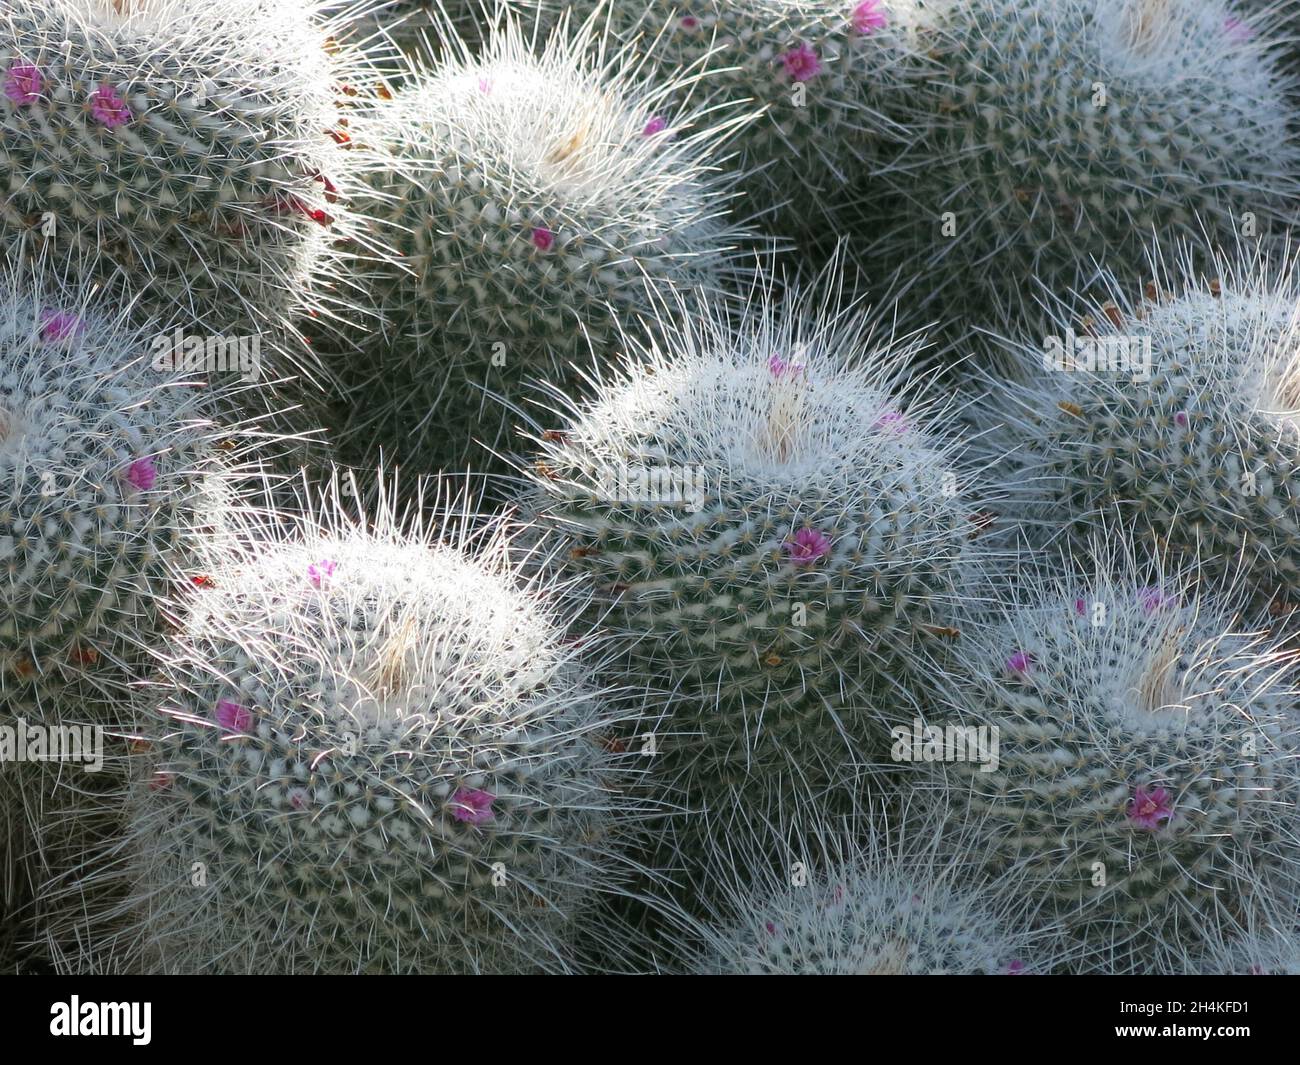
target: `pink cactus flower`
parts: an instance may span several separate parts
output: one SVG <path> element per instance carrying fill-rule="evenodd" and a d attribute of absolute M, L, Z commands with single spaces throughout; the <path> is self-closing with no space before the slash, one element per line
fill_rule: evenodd
<path fill-rule="evenodd" d="M 896 411 L 887 411 L 878 417 L 873 424 L 873 428 L 880 430 L 888 429 L 897 434 L 902 434 L 907 430 L 908 426 L 906 419 L 902 414 Z"/>
<path fill-rule="evenodd" d="M 131 463 L 126 472 L 126 479 L 137 491 L 147 491 L 152 489 L 157 479 L 157 469 L 153 458 L 146 456 Z"/>
<path fill-rule="evenodd" d="M 768 369 L 772 376 L 779 379 L 788 376 L 792 377 L 805 372 L 807 368 L 805 364 L 794 360 L 787 360 L 775 353 L 768 358 Z"/>
<path fill-rule="evenodd" d="M 1158 610 L 1177 605 L 1177 597 L 1169 594 L 1157 587 L 1150 586 L 1140 589 L 1137 594 L 1138 600 L 1145 613 L 1149 615 Z"/>
<path fill-rule="evenodd" d="M 1007 658 L 1005 664 L 1008 671 L 1022 679 L 1028 677 L 1035 662 L 1035 657 L 1032 653 L 1024 651 L 1017 651 Z"/>
<path fill-rule="evenodd" d="M 696 16 L 690 15 L 685 15 L 680 18 L 680 24 L 684 29 L 693 30 L 699 26 L 699 20 Z"/>
<path fill-rule="evenodd" d="M 531 233 L 531 239 L 534 246 L 539 250 L 543 252 L 549 251 L 553 245 L 554 241 L 554 234 L 549 228 L 541 227 L 534 227 Z"/>
<path fill-rule="evenodd" d="M 297 810 L 304 810 L 308 804 L 308 795 L 304 788 L 295 788 L 290 791 L 288 796 L 290 804 Z"/>
<path fill-rule="evenodd" d="M 1187 412 L 1183 411 L 1180 411 L 1176 413 L 1174 418 L 1175 424 L 1181 428 L 1186 428 L 1189 423 L 1189 418 Z"/>
<path fill-rule="evenodd" d="M 821 65 L 817 52 L 807 44 L 801 43 L 794 48 L 787 52 L 782 54 L 781 59 L 786 75 L 796 82 L 807 82 L 820 73 Z"/>
<path fill-rule="evenodd" d="M 38 100 L 43 87 L 43 78 L 38 68 L 29 63 L 17 61 L 10 68 L 4 81 L 4 95 L 13 103 L 18 106 L 30 105 Z"/>
<path fill-rule="evenodd" d="M 1075 599 L 1074 604 L 1074 611 L 1079 616 L 1085 616 L 1087 612 L 1087 602 L 1085 598 L 1081 597 Z"/>
<path fill-rule="evenodd" d="M 1241 19 L 1234 16 L 1228 16 L 1223 23 L 1224 34 L 1234 43 L 1243 43 L 1253 38 L 1254 34 L 1253 28 Z"/>
<path fill-rule="evenodd" d="M 852 24 L 856 32 L 862 35 L 868 36 L 887 25 L 888 20 L 887 13 L 881 0 L 863 0 L 854 8 L 851 18 Z"/>
<path fill-rule="evenodd" d="M 764 925 L 765 931 L 770 935 L 776 935 L 777 927 L 773 921 L 767 920 Z"/>
<path fill-rule="evenodd" d="M 652 137 L 662 132 L 667 128 L 667 124 L 666 120 L 659 116 L 653 116 L 646 124 L 643 130 L 643 137 Z"/>
<path fill-rule="evenodd" d="M 785 541 L 784 547 L 791 561 L 800 565 L 812 564 L 830 552 L 832 541 L 817 529 L 804 528 L 799 530 L 792 538 Z"/>
<path fill-rule="evenodd" d="M 121 126 L 131 121 L 133 115 L 125 99 L 112 87 L 106 84 L 100 86 L 90 97 L 91 112 L 95 119 L 102 124 L 109 127 Z"/>
<path fill-rule="evenodd" d="M 314 587 L 321 588 L 325 580 L 332 576 L 337 567 L 337 562 L 330 559 L 323 559 L 308 566 L 308 578 Z"/>
<path fill-rule="evenodd" d="M 86 327 L 79 317 L 73 314 L 56 310 L 48 309 L 41 312 L 40 318 L 42 339 L 47 342 L 55 342 L 74 338 L 81 335 Z"/>
<path fill-rule="evenodd" d="M 221 700 L 217 703 L 215 716 L 219 725 L 224 731 L 234 734 L 246 733 L 252 725 L 252 714 L 240 704 L 229 700 Z"/>
<path fill-rule="evenodd" d="M 1167 822 L 1173 817 L 1172 798 L 1167 788 L 1159 787 L 1150 790 L 1138 785 L 1134 790 L 1132 800 L 1127 811 L 1128 818 L 1138 826 L 1150 830 L 1157 830 L 1163 822 Z"/>
<path fill-rule="evenodd" d="M 476 825 L 480 825 L 494 820 L 495 815 L 492 809 L 495 796 L 488 792 L 476 789 L 461 788 L 453 795 L 451 807 L 453 816 L 456 820 Z"/>
<path fill-rule="evenodd" d="M 1020 959 L 1014 959 L 1009 962 L 1006 970 L 1006 974 L 1011 975 L 1023 975 L 1026 971 L 1026 963 Z"/>
<path fill-rule="evenodd" d="M 166 771 L 156 771 L 149 780 L 148 787 L 150 791 L 161 791 L 170 787 L 174 780 L 174 774 Z"/>
<path fill-rule="evenodd" d="M 490 78 L 484 77 L 480 77 L 478 80 L 478 88 L 480 92 L 485 95 L 490 95 L 493 88 L 493 84 Z"/>

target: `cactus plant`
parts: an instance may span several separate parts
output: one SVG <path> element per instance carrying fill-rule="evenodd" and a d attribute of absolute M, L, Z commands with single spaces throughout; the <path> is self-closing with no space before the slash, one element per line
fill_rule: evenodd
<path fill-rule="evenodd" d="M 1061 296 L 1099 261 L 1131 281 L 1145 264 L 1145 244 L 1153 239 L 1265 240 L 1293 218 L 1300 143 L 1290 126 L 1287 93 L 1295 88 L 1295 76 L 1281 72 L 1271 38 L 1277 15 L 1237 15 L 1221 0 L 944 0 L 928 7 L 922 31 L 942 69 L 914 96 L 916 141 L 891 168 L 894 202 L 878 211 L 889 218 L 877 249 L 883 261 L 903 264 L 919 292 L 945 300 L 947 313 L 987 324 L 993 308 L 1014 314 L 1032 314 L 1041 289 Z"/>
<path fill-rule="evenodd" d="M 984 975 L 1046 972 L 1052 964 L 1052 939 L 1031 932 L 1032 907 L 1017 894 L 1015 882 L 995 884 L 969 868 L 968 857 L 953 847 L 938 821 L 893 826 L 850 818 L 842 822 L 822 814 L 808 822 L 806 808 L 798 830 L 785 819 L 772 824 L 754 824 L 713 851 L 706 883 L 700 889 L 703 916 L 685 919 L 671 936 L 686 972 L 701 975 Z"/>
<path fill-rule="evenodd" d="M 973 479 L 961 463 L 960 444 L 943 433 L 944 409 L 898 381 L 916 338 L 890 342 L 873 336 L 871 319 L 852 306 L 839 306 L 815 285 L 779 304 L 760 294 L 737 326 L 718 313 L 683 320 L 660 348 L 632 348 L 628 366 L 601 382 L 594 399 L 569 404 L 564 426 L 542 436 L 530 505 L 540 522 L 565 537 L 567 571 L 587 581 L 637 683 L 661 686 L 679 697 L 659 764 L 684 774 L 695 801 L 731 788 L 766 787 L 774 773 L 822 788 L 862 761 L 887 698 L 899 698 L 899 684 L 874 694 L 875 678 L 903 667 L 897 658 L 937 627 L 974 561 Z"/>
<path fill-rule="evenodd" d="M 115 944 L 114 953 L 137 967 L 187 972 L 462 972 L 568 968 L 574 914 L 595 892 L 617 890 L 616 836 L 632 827 L 641 805 L 621 789 L 620 761 L 601 741 L 612 717 L 563 642 L 557 588 L 518 579 L 504 533 L 437 545 L 403 530 L 386 510 L 373 523 L 347 517 L 334 500 L 230 550 L 210 572 L 211 587 L 192 599 L 173 646 L 160 659 L 157 695 L 141 727 L 148 745 L 129 804 L 130 831 L 117 856 L 132 885 L 126 910 L 94 919 L 86 942 Z"/>
<path fill-rule="evenodd" d="M 1300 797 L 1300 725 L 1292 711 L 1295 689 L 1283 637 L 1241 622 L 1231 596 L 1180 572 L 1102 546 L 1048 577 L 1034 577 L 963 628 L 963 637 L 940 670 L 934 712 L 999 729 L 999 767 L 991 773 L 971 762 L 927 765 L 957 819 L 983 825 L 990 873 L 1023 875 L 1046 920 L 1059 924 L 1072 940 L 1073 968 L 1113 972 L 1180 972 L 1188 955 L 1249 930 L 1270 913 L 1295 913 L 1298 885 L 1296 804 Z"/>
<path fill-rule="evenodd" d="M 340 34 L 347 42 L 361 48 L 372 56 L 396 49 L 410 56 L 426 56 L 440 47 L 451 26 L 461 39 L 477 42 L 481 36 L 481 29 L 495 8 L 502 5 L 491 0 L 327 0 L 325 11 L 341 16 L 343 23 Z"/>
<path fill-rule="evenodd" d="M 990 460 L 1004 460 L 1007 479 L 1026 486 L 1017 503 L 1020 518 L 1043 529 L 1086 538 L 1100 514 L 1121 518 L 1148 545 L 1200 565 L 1218 579 L 1234 578 L 1268 597 L 1300 580 L 1300 502 L 1292 485 L 1300 460 L 1295 414 L 1299 401 L 1295 360 L 1300 295 L 1291 261 L 1250 256 L 1218 261 L 1205 277 L 1185 255 L 1138 294 L 1108 274 L 1105 298 L 1094 300 L 1081 323 L 1061 309 L 1051 316 L 1048 344 L 1010 344 L 1019 382 L 997 381 L 998 400 L 982 416 L 998 427 L 983 438 Z"/>
<path fill-rule="evenodd" d="M 571 33 L 563 26 L 534 52 L 518 22 L 507 20 L 496 28 L 479 57 L 451 52 L 395 95 L 365 135 L 392 154 L 393 169 L 373 173 L 374 197 L 366 209 L 391 228 L 401 260 L 371 270 L 369 302 L 386 324 L 348 363 L 356 397 L 351 435 L 362 444 L 385 442 L 427 469 L 464 460 L 476 439 L 493 446 L 532 379 L 578 384 L 574 364 L 608 357 L 620 325 L 630 328 L 676 294 L 717 289 L 728 276 L 736 234 L 722 218 L 726 201 L 710 171 L 708 152 L 722 134 L 719 127 L 689 129 L 693 116 L 664 108 L 672 87 L 640 89 L 623 54 L 608 56 L 591 23 Z"/>
<path fill-rule="evenodd" d="M 313 19 L 319 4 L 290 0 L 9 0 L 0 30 L 0 136 L 0 185 L 4 190 L 0 245 L 11 260 L 23 257 L 111 286 L 169 326 L 172 321 L 198 334 L 278 334 L 294 312 L 326 306 L 326 283 L 339 273 L 339 237 L 360 234 L 347 206 L 365 152 L 348 150 L 336 103 L 361 70 L 347 53 L 329 54 L 325 26 Z"/>
<path fill-rule="evenodd" d="M 188 535 L 204 525 L 202 484 L 216 485 L 224 475 L 214 456 L 219 432 L 204 416 L 205 408 L 187 376 L 158 373 L 150 367 L 149 331 L 85 290 L 52 291 L 18 272 L 0 279 L 0 700 L 7 716 L 41 717 L 54 710 L 49 701 L 68 682 L 102 679 L 139 645 L 152 642 L 161 623 L 159 603 Z"/>
<path fill-rule="evenodd" d="M 742 129 L 737 140 L 747 209 L 766 216 L 766 222 L 791 235 L 817 235 L 852 197 L 850 190 L 859 173 L 881 163 L 909 133 L 893 116 L 903 111 L 907 94 L 918 88 L 929 69 L 915 36 L 919 4 L 914 0 L 721 0 L 580 0 L 514 0 L 512 6 L 536 13 L 543 22 L 561 8 L 601 19 L 620 41 L 628 42 L 658 76 L 680 80 L 684 72 L 698 77 L 699 83 L 679 87 L 710 100 L 733 103 L 754 101 L 764 109 L 760 118 Z"/>

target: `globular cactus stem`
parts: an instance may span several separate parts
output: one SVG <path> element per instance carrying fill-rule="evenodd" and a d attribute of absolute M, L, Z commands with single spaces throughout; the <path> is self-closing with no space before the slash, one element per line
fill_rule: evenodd
<path fill-rule="evenodd" d="M 519 578 L 503 531 L 436 544 L 404 532 L 386 510 L 373 523 L 347 517 L 334 496 L 213 564 L 208 588 L 192 597 L 141 718 L 145 752 L 128 806 L 129 832 L 100 875 L 126 872 L 130 887 L 119 911 L 92 915 L 82 941 L 113 945 L 115 956 L 134 968 L 184 972 L 492 972 L 572 968 L 574 918 L 598 893 L 618 891 L 621 839 L 634 831 L 645 806 L 624 789 L 631 779 L 603 741 L 615 719 L 565 643 L 558 589 Z"/>

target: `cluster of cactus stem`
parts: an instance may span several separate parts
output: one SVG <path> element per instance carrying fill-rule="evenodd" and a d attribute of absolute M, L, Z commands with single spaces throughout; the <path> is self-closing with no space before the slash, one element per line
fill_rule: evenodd
<path fill-rule="evenodd" d="M 1300 0 L 4 0 L 0 30 L 0 967 L 68 974 L 1296 974 L 1300 933 L 1300 727 L 1293 587 L 1300 579 L 1300 295 L 1293 227 L 1300 201 Z"/>

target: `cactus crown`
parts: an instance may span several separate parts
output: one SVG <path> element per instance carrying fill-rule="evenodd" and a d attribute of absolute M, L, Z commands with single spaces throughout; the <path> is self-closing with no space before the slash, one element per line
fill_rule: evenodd
<path fill-rule="evenodd" d="M 384 371 L 376 374 L 369 361 L 353 368 L 359 392 L 358 410 L 422 445 L 466 445 L 476 433 L 496 444 L 489 414 L 466 426 L 465 413 L 521 405 L 525 381 L 577 382 L 573 364 L 606 357 L 622 327 L 634 328 L 655 302 L 719 291 L 733 271 L 738 231 L 726 219 L 726 188 L 713 157 L 734 121 L 671 102 L 675 82 L 653 87 L 642 83 L 634 59 L 602 37 L 594 20 L 570 30 L 567 19 L 540 45 L 530 41 L 517 21 L 507 19 L 495 28 L 477 56 L 460 44 L 412 78 L 368 128 L 367 138 L 391 151 L 394 171 L 374 176 L 370 209 L 393 234 L 404 267 L 383 266 L 369 276 L 371 300 L 388 327 L 375 354 Z M 440 412 L 436 435 L 428 419 L 430 407 Z M 434 463 L 462 456 L 434 454 Z"/>
<path fill-rule="evenodd" d="M 1129 280 L 1141 269 L 1145 242 L 1265 236 L 1269 226 L 1288 222 L 1300 144 L 1289 125 L 1287 95 L 1295 88 L 1293 76 L 1280 73 L 1269 39 L 1278 27 L 1266 18 L 1248 35 L 1225 3 L 1196 0 L 993 0 L 945 0 L 927 15 L 943 73 L 928 80 L 929 91 L 917 94 L 916 143 L 895 167 L 897 192 L 913 205 L 881 245 L 910 264 L 919 254 L 932 264 L 926 290 L 970 290 L 971 271 L 978 268 L 978 301 L 1016 299 L 1026 276 L 1036 276 L 1050 291 L 1062 292 L 1093 262 L 1104 262 Z M 987 313 L 972 299 L 968 313 Z"/>
<path fill-rule="evenodd" d="M 673 726 L 681 731 L 660 763 L 687 774 L 691 789 L 767 788 L 771 773 L 795 772 L 811 787 L 848 772 L 885 706 L 867 694 L 877 676 L 897 670 L 894 660 L 953 599 L 971 554 L 970 475 L 961 464 L 961 446 L 935 427 L 944 412 L 920 395 L 918 381 L 900 387 L 897 372 L 916 338 L 892 342 L 874 337 L 871 319 L 839 301 L 832 283 L 789 294 L 780 307 L 760 291 L 738 325 L 719 312 L 673 324 L 662 342 L 636 345 L 626 366 L 596 383 L 590 401 L 569 402 L 563 429 L 543 434 L 531 503 L 543 524 L 559 530 L 568 549 L 565 569 L 587 581 L 639 682 L 661 683 L 676 695 Z"/>

